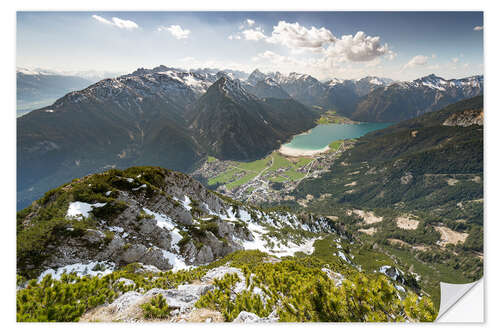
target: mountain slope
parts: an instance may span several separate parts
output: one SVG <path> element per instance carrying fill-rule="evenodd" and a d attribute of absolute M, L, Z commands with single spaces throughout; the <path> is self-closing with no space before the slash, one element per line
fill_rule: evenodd
<path fill-rule="evenodd" d="M 313 127 L 317 114 L 291 99 L 286 100 L 270 98 L 261 100 L 244 89 L 239 81 L 222 76 L 217 82 L 213 84 L 201 98 L 194 104 L 189 112 L 190 126 L 197 134 L 197 136 L 209 153 L 222 159 L 248 160 L 257 159 L 268 153 L 295 134 Z"/>
<path fill-rule="evenodd" d="M 377 89 L 365 96 L 360 100 L 351 116 L 353 119 L 361 121 L 374 121 L 378 122 L 399 121 L 409 119 L 430 111 L 435 111 L 463 99 L 473 97 L 482 94 L 483 88 L 483 76 L 475 76 L 457 80 L 446 80 L 431 74 L 431 75 L 409 82 L 396 83 L 386 87 Z"/>
<path fill-rule="evenodd" d="M 478 183 L 466 179 L 478 176 L 482 179 L 483 167 L 483 126 L 477 119 L 482 117 L 483 99 L 481 95 L 449 106 L 439 111 L 431 112 L 421 116 L 366 135 L 358 139 L 354 147 L 344 153 L 330 172 L 315 180 L 308 180 L 300 184 L 303 192 L 326 192 L 334 194 L 331 200 L 371 207 L 390 207 L 397 204 L 417 209 L 427 209 L 450 203 L 454 205 L 461 199 L 476 199 L 482 197 L 482 180 Z M 466 176 L 463 183 L 467 188 L 459 186 L 450 186 L 445 178 L 460 175 Z M 363 171 L 342 179 L 341 175 L 359 168 Z M 438 182 L 429 181 L 427 177 L 440 175 L 444 177 Z M 342 183 L 355 181 L 358 185 L 345 188 Z M 374 183 L 375 177 L 384 181 Z M 337 186 L 332 183 L 332 179 L 337 179 Z M 433 201 L 425 197 L 432 194 Z M 452 189 L 452 193 L 441 192 Z M 482 218 L 474 223 L 482 223 Z M 471 118 L 467 122 L 463 119 Z"/>
<path fill-rule="evenodd" d="M 245 89 L 256 96 L 260 98 L 270 98 L 287 99 L 291 98 L 289 94 L 276 82 L 271 78 L 265 78 L 259 81 L 254 85 L 248 85 L 250 84 L 243 85 Z"/>
<path fill-rule="evenodd" d="M 184 117 L 184 110 L 187 104 L 192 103 L 217 79 L 214 75 L 190 73 L 160 66 L 152 70 L 140 69 L 131 74 L 112 79 L 103 80 L 83 90 L 70 93 L 56 101 L 53 105 L 37 110 L 17 119 L 18 200 L 18 205 L 24 206 L 50 188 L 76 177 L 103 170 L 112 166 L 125 167 L 140 163 L 160 165 L 180 170 L 189 170 L 201 156 L 200 148 L 188 129 Z"/>

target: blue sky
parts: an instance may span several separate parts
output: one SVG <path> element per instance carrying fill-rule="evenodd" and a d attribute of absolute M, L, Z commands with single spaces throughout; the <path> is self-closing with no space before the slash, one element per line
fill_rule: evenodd
<path fill-rule="evenodd" d="M 151 68 L 161 64 L 185 68 L 209 67 L 239 69 L 249 72 L 256 68 L 265 71 L 298 72 L 310 74 L 320 79 L 337 78 L 358 78 L 370 75 L 382 76 L 400 80 L 410 80 L 432 73 L 448 78 L 456 78 L 483 73 L 483 12 L 17 12 L 17 66 L 68 71 L 95 70 L 128 73 L 139 67 Z"/>

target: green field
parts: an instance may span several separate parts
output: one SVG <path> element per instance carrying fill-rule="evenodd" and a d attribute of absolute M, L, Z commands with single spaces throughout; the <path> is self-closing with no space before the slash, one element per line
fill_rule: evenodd
<path fill-rule="evenodd" d="M 352 120 L 343 116 L 337 115 L 336 111 L 332 110 L 328 110 L 318 119 L 316 121 L 317 124 L 335 124 L 352 123 Z"/>
<path fill-rule="evenodd" d="M 236 173 L 237 173 L 241 170 L 239 170 L 235 168 L 231 168 L 225 172 L 220 174 L 217 176 L 208 180 L 208 185 L 214 185 L 218 183 L 224 184 L 229 182 L 232 180 Z"/>
<path fill-rule="evenodd" d="M 278 182 L 295 181 L 303 178 L 306 174 L 296 171 L 309 163 L 314 159 L 305 157 L 300 157 L 292 161 L 277 152 L 273 153 L 262 159 L 250 162 L 228 162 L 232 165 L 224 172 L 208 180 L 208 185 L 223 184 L 230 190 L 243 185 L 249 182 L 265 169 L 268 168 L 262 176 L 262 179 L 268 179 L 272 182 Z M 217 160 L 213 157 L 209 157 L 207 162 L 211 163 Z M 287 169 L 283 172 L 276 172 L 280 169 Z M 244 173 L 238 177 L 235 175 L 239 173 Z M 273 164 L 270 166 L 271 160 Z"/>
<path fill-rule="evenodd" d="M 257 174 L 261 171 L 267 167 L 267 165 L 271 160 L 271 155 L 270 155 L 263 159 L 250 162 L 238 162 L 237 165 L 239 168 L 254 172 Z"/>
<path fill-rule="evenodd" d="M 278 182 L 276 183 L 284 182 L 288 180 L 288 178 L 281 176 L 276 176 L 278 177 L 273 177 L 269 179 L 272 182 Z"/>
<path fill-rule="evenodd" d="M 335 151 L 339 149 L 343 142 L 343 140 L 336 140 L 338 141 L 334 141 L 329 144 L 329 148 L 333 151 Z"/>

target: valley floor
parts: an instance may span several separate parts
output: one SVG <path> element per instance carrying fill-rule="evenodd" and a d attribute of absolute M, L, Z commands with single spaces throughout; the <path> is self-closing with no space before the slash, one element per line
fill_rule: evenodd
<path fill-rule="evenodd" d="M 210 156 L 199 169 L 192 173 L 193 177 L 204 179 L 207 185 L 228 196 L 238 200 L 256 204 L 292 200 L 296 199 L 289 194 L 305 179 L 317 177 L 328 170 L 337 157 L 344 151 L 353 145 L 354 140 L 341 140 L 331 143 L 326 149 L 319 151 L 310 151 L 300 150 L 300 154 L 294 154 L 295 149 L 283 147 L 260 160 L 249 162 L 223 161 Z M 308 203 L 300 201 L 305 207 Z"/>

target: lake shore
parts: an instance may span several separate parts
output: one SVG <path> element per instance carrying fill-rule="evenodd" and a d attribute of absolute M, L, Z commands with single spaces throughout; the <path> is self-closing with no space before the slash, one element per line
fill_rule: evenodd
<path fill-rule="evenodd" d="M 278 151 L 281 154 L 287 156 L 295 157 L 304 156 L 314 156 L 323 153 L 327 152 L 330 148 L 327 146 L 321 149 L 315 150 L 309 150 L 292 148 L 282 145 Z"/>

